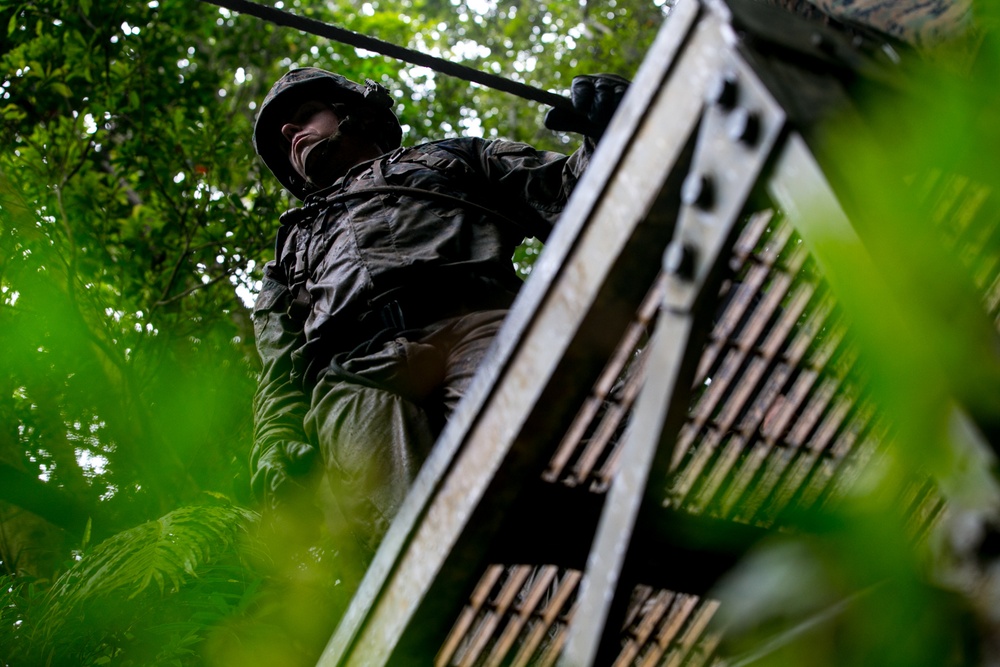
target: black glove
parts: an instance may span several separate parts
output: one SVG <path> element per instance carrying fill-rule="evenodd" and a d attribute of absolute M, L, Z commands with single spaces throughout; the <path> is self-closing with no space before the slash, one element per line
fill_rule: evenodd
<path fill-rule="evenodd" d="M 316 448 L 310 444 L 296 441 L 274 443 L 257 459 L 251 482 L 255 496 L 270 509 L 275 509 L 292 498 L 310 492 L 309 473 L 312 468 L 317 452 Z"/>
<path fill-rule="evenodd" d="M 602 136 L 630 83 L 627 79 L 613 74 L 597 74 L 595 75 L 580 75 L 573 78 L 571 86 L 571 101 L 575 111 L 558 108 L 548 110 L 543 123 L 549 130 L 576 132 L 596 140 Z"/>

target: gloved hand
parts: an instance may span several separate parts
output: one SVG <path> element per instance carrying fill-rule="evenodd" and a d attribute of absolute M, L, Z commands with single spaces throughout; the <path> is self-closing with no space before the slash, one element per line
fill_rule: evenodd
<path fill-rule="evenodd" d="M 560 108 L 554 108 L 548 111 L 544 120 L 545 125 L 549 130 L 576 132 L 596 140 L 602 136 L 630 83 L 627 79 L 613 74 L 598 74 L 594 75 L 580 75 L 573 78 L 571 86 L 571 101 L 576 113 Z"/>
<path fill-rule="evenodd" d="M 257 459 L 251 482 L 254 495 L 269 509 L 277 509 L 279 505 L 294 499 L 297 503 L 303 494 L 311 493 L 310 477 L 308 473 L 312 470 L 317 451 L 313 445 L 297 441 L 283 441 L 272 444 Z"/>

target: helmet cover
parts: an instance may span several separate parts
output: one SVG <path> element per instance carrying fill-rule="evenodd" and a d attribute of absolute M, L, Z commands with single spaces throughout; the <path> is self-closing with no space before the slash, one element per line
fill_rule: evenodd
<path fill-rule="evenodd" d="M 345 104 L 364 113 L 370 122 L 369 131 L 373 133 L 372 138 L 386 153 L 400 146 L 402 134 L 400 123 L 391 109 L 393 102 L 387 90 L 373 81 L 366 79 L 366 85 L 361 85 L 340 75 L 317 68 L 307 67 L 292 70 L 281 77 L 272 87 L 263 101 L 254 126 L 253 141 L 255 150 L 276 178 L 301 201 L 312 189 L 291 165 L 286 144 L 282 139 L 281 129 L 291 118 L 300 105 L 309 101 L 318 101 L 331 104 Z"/>

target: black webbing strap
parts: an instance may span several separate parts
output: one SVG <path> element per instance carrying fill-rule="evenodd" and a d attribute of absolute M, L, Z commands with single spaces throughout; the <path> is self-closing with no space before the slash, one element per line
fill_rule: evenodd
<path fill-rule="evenodd" d="M 573 112 L 574 108 L 568 98 L 496 75 L 481 71 L 328 24 L 318 20 L 300 16 L 248 0 L 200 0 L 200 1 L 301 31 L 390 57 L 415 65 L 426 67 L 432 70 L 550 106 Z"/>

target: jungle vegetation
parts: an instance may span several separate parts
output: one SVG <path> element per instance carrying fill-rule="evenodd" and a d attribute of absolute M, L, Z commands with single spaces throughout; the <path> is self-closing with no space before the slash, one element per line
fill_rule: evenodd
<path fill-rule="evenodd" d="M 384 83 L 395 95 L 406 143 L 466 134 L 522 140 L 543 148 L 570 150 L 578 138 L 545 131 L 540 106 L 417 67 L 275 26 L 196 1 L 0 0 L 0 644 L 2 665 L 296 665 L 313 663 L 347 599 L 337 545 L 261 529 L 259 509 L 249 490 L 250 408 L 257 364 L 249 313 L 264 263 L 271 258 L 279 214 L 293 203 L 255 157 L 249 140 L 256 107 L 275 78 L 294 66 L 317 66 Z M 886 225 L 881 247 L 902 250 L 892 275 L 931 299 L 912 307 L 887 336 L 879 304 L 859 282 L 843 296 L 872 355 L 875 385 L 899 424 L 895 447 L 855 497 L 864 518 L 849 524 L 826 516 L 819 538 L 764 548 L 719 594 L 739 596 L 734 633 L 752 647 L 773 617 L 794 617 L 888 568 L 914 574 L 884 602 L 865 606 L 828 641 L 775 656 L 770 664 L 861 664 L 864 656 L 880 656 L 877 664 L 930 665 L 954 657 L 954 629 L 995 622 L 996 597 L 953 597 L 923 583 L 947 555 L 901 541 L 884 503 L 899 480 L 931 462 L 949 501 L 987 517 L 999 499 L 989 457 L 955 450 L 946 403 L 956 395 L 986 424 L 996 417 L 998 364 L 966 282 L 938 260 L 936 242 L 907 226 L 913 211 L 879 192 L 879 171 L 941 167 L 988 185 L 997 184 L 999 51 L 988 36 L 997 18 L 984 8 L 973 68 L 964 47 L 926 61 L 926 105 L 903 124 L 892 109 L 874 121 L 913 140 L 892 156 L 850 140 L 859 136 L 847 122 L 830 130 L 838 140 L 832 159 L 866 191 Z M 494 0 L 332 0 L 320 4 L 289 0 L 275 6 L 557 92 L 567 92 L 573 74 L 603 72 L 633 76 L 673 3 L 653 0 Z M 851 267 L 855 258 L 832 239 L 830 261 Z M 515 260 L 526 274 L 538 244 L 526 244 Z M 962 579 L 982 592 L 991 578 Z M 785 582 L 767 590 L 753 583 Z M 913 629 L 943 627 L 941 635 Z"/>
<path fill-rule="evenodd" d="M 191 0 L 124 2 L 0 1 L 0 245 L 0 325 L 4 349 L 0 363 L 0 664 L 293 664 L 297 656 L 312 655 L 329 627 L 314 628 L 317 608 L 300 604 L 289 619 L 280 586 L 265 586 L 266 580 L 299 576 L 274 571 L 275 556 L 253 541 L 258 509 L 249 491 L 250 408 L 257 364 L 249 313 L 263 264 L 271 258 L 279 214 L 294 203 L 255 157 L 250 141 L 254 112 L 273 80 L 292 67 L 309 65 L 335 70 L 355 80 L 375 79 L 394 92 L 407 143 L 468 133 L 517 139 L 557 150 L 576 140 L 543 130 L 543 108 L 468 83 Z M 667 12 L 660 2 L 644 1 L 501 3 L 427 0 L 311 3 L 294 0 L 278 7 L 557 92 L 567 92 L 573 74 L 606 70 L 632 76 Z M 337 577 L 306 572 L 302 590 L 325 606 L 337 599 Z M 306 560 L 319 566 L 335 556 L 313 554 Z M 525 246 L 523 262 L 538 246 Z"/>

